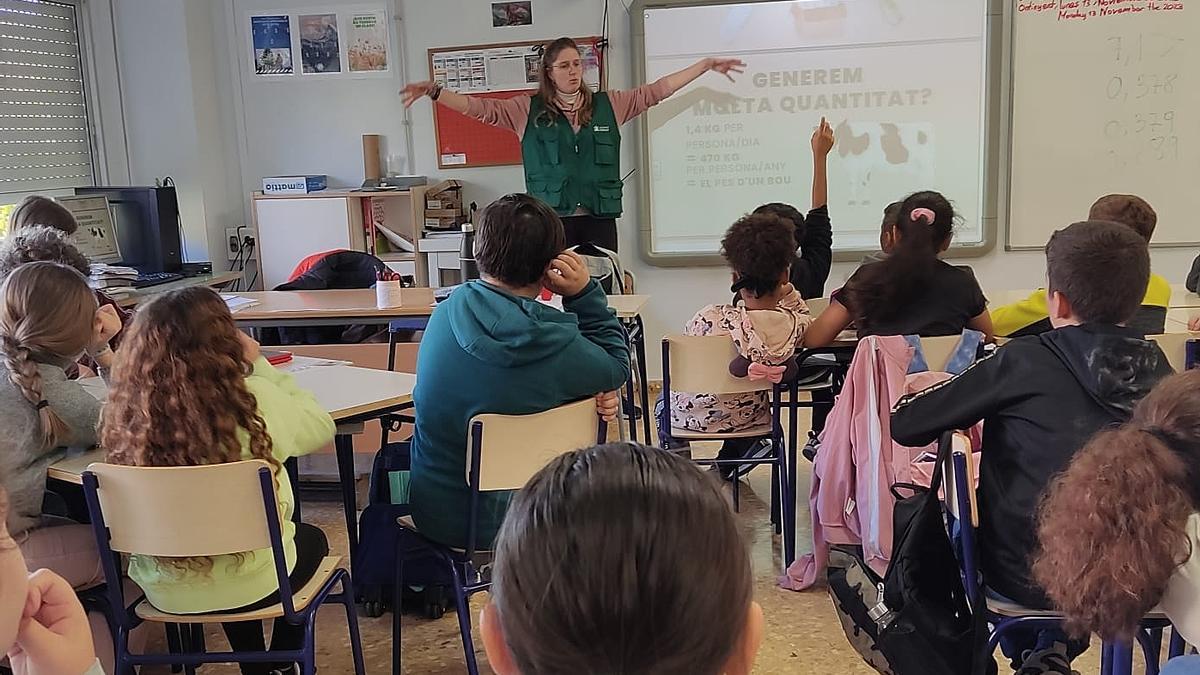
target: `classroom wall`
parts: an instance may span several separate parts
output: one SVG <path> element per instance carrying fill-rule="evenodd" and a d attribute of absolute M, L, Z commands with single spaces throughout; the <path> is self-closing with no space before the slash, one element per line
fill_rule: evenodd
<path fill-rule="evenodd" d="M 246 49 L 236 33 L 239 8 L 268 8 L 264 0 L 112 0 L 116 6 L 130 151 L 131 173 L 136 181 L 167 173 L 188 178 L 180 197 L 185 207 L 189 250 L 214 247 L 213 258 L 223 259 L 220 247 L 224 223 L 245 220 L 249 192 L 266 166 L 291 166 L 309 151 L 287 135 L 272 138 L 249 153 L 235 121 L 252 111 L 240 99 L 240 85 L 230 60 Z M 533 0 L 534 24 L 528 27 L 492 28 L 488 0 L 393 0 L 408 81 L 428 79 L 427 50 L 432 47 L 599 34 L 604 3 L 599 0 Z M 637 251 L 638 181 L 630 180 L 625 193 L 625 217 L 619 221 L 622 258 L 638 278 L 638 290 L 653 296 L 645 317 L 650 341 L 648 358 L 654 374 L 659 371 L 657 339 L 666 332 L 678 330 L 702 303 L 728 298 L 729 274 L 724 268 L 655 268 L 644 263 Z M 503 194 L 524 189 L 520 166 L 439 171 L 436 164 L 431 103 L 421 100 L 409 112 L 415 173 L 463 180 L 467 199 L 482 205 Z M 984 289 L 1030 288 L 1043 283 L 1045 262 L 1040 252 L 1006 252 L 1001 246 L 984 257 L 961 260 L 973 267 Z M 608 87 L 625 88 L 633 84 L 629 18 L 622 2 L 610 2 Z M 374 114 L 391 147 L 405 144 L 404 114 L 394 83 L 381 79 L 372 88 Z M 329 133 L 354 140 L 368 128 L 351 100 L 335 100 L 341 111 L 320 116 Z M 1186 249 L 1158 249 L 1153 252 L 1155 270 L 1173 282 L 1182 282 L 1195 251 Z M 623 127 L 623 165 L 627 171 L 637 166 L 636 151 L 640 144 L 637 125 Z M 343 140 L 329 162 L 332 167 L 359 163 L 359 144 Z M 284 109 L 327 111 L 331 100 L 315 92 L 301 105 L 298 100 Z M 836 264 L 828 288 L 835 288 L 855 268 L 853 264 Z M 269 4 L 269 9 L 311 8 L 313 0 L 281 0 Z M 808 189 L 803 187 L 794 194 L 780 194 L 779 199 L 807 207 Z M 812 132 L 807 122 L 795 131 L 805 137 Z M 210 218 L 207 229 L 189 220 Z M 1086 215 L 1087 204 L 1079 205 L 1080 219 Z M 223 181 L 211 174 L 221 168 Z"/>

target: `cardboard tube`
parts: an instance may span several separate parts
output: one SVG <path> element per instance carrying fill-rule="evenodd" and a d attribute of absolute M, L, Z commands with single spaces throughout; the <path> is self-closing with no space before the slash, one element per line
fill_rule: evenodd
<path fill-rule="evenodd" d="M 362 137 L 364 176 L 365 180 L 378 180 L 382 177 L 381 168 L 380 143 L 380 135 L 376 134 L 364 134 Z"/>

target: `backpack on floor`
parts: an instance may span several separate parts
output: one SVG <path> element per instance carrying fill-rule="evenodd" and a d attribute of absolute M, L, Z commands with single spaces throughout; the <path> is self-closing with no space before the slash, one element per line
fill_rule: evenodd
<path fill-rule="evenodd" d="M 608 295 L 618 295 L 627 293 L 625 286 L 625 272 L 616 253 L 590 243 L 584 243 L 571 249 L 582 257 L 587 265 L 591 277 L 596 280 Z"/>
<path fill-rule="evenodd" d="M 884 654 L 877 645 L 879 630 L 872 610 L 883 605 L 883 581 L 860 557 L 835 547 L 830 550 L 827 574 L 830 596 L 846 637 L 850 644 L 868 665 L 883 675 L 896 675 Z"/>
<path fill-rule="evenodd" d="M 985 612 L 972 612 L 972 605 L 982 606 L 983 598 L 969 600 L 954 547 L 947 529 L 939 492 L 942 485 L 945 464 L 949 461 L 952 434 L 947 433 L 939 440 L 937 463 L 928 489 L 910 485 L 893 485 L 893 494 L 899 488 L 911 489 L 913 496 L 905 498 L 898 494 L 894 512 L 894 539 L 892 556 L 883 583 L 883 602 L 874 613 L 879 630 L 877 643 L 897 675 L 972 675 L 985 672 L 992 660 L 986 649 L 987 633 Z"/>

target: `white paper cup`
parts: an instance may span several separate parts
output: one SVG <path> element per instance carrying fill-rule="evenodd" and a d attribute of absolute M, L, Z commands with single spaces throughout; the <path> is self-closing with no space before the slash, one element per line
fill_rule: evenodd
<path fill-rule="evenodd" d="M 400 280 L 386 280 L 377 282 L 375 287 L 376 291 L 377 309 L 393 308 L 402 306 L 402 288 Z"/>

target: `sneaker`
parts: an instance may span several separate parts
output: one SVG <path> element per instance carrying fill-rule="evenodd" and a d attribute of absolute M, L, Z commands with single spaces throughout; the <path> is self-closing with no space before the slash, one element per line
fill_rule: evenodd
<path fill-rule="evenodd" d="M 802 450 L 802 456 L 811 462 L 815 462 L 815 459 L 819 450 L 820 442 L 818 434 L 814 431 L 809 431 L 809 439 Z"/>
<path fill-rule="evenodd" d="M 1051 647 L 1027 653 L 1021 668 L 1016 671 L 1016 675 L 1079 675 L 1071 669 L 1067 654 L 1067 645 L 1061 642 L 1055 642 Z"/>

